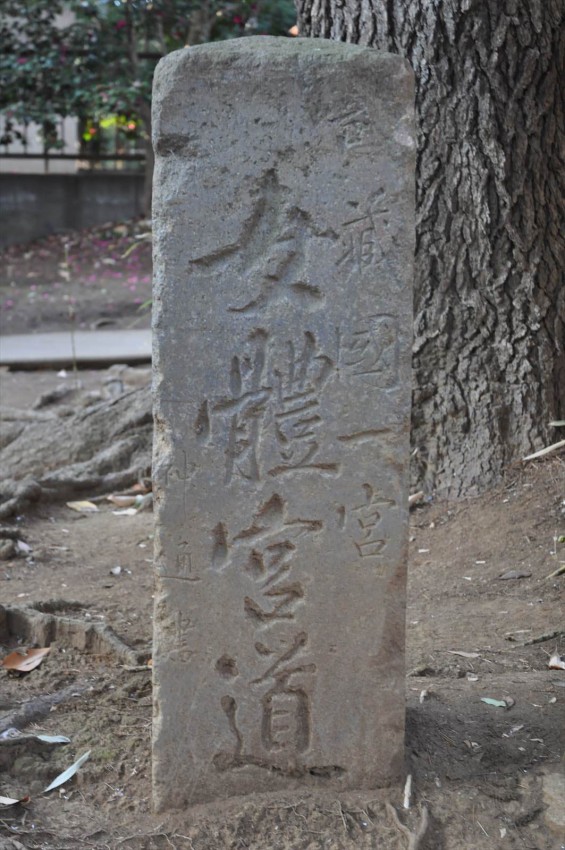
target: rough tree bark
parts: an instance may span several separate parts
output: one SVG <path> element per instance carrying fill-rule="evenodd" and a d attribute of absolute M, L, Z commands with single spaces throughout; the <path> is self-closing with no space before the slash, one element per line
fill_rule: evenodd
<path fill-rule="evenodd" d="M 296 0 L 301 34 L 367 45 L 401 54 L 409 60 L 416 72 L 418 129 L 417 202 L 413 424 L 414 474 L 419 484 L 459 497 L 492 484 L 509 463 L 557 437 L 547 423 L 565 414 L 565 205 L 565 5 L 563 0 Z"/>

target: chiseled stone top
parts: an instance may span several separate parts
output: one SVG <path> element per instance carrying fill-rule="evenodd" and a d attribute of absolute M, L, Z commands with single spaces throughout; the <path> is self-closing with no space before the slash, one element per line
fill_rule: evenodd
<path fill-rule="evenodd" d="M 399 780 L 403 764 L 405 583 L 411 365 L 414 155 L 412 74 L 402 59 L 369 49 L 317 40 L 253 37 L 185 49 L 169 56 L 158 65 L 154 87 L 154 140 L 156 155 L 154 214 L 155 268 L 154 323 L 156 543 L 154 797 L 157 810 L 253 792 L 299 788 L 364 788 Z"/>

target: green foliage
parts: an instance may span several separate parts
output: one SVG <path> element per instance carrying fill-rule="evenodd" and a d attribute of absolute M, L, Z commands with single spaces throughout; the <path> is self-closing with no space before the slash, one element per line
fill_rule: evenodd
<path fill-rule="evenodd" d="M 60 144 L 56 132 L 58 116 L 76 115 L 83 122 L 85 142 L 91 140 L 102 125 L 130 135 L 148 131 L 152 77 L 157 61 L 171 50 L 198 43 L 255 34 L 285 35 L 296 19 L 292 0 L 233 0 L 67 0 L 2 0 L 3 12 L 0 27 L 0 111 L 6 117 L 6 129 L 1 144 L 17 136 L 16 125 L 34 122 L 42 126 L 45 146 L 52 149 Z"/>

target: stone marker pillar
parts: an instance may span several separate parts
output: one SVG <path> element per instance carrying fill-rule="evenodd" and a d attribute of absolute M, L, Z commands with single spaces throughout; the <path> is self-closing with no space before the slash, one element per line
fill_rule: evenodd
<path fill-rule="evenodd" d="M 301 788 L 368 788 L 400 779 L 403 764 L 405 583 L 411 367 L 414 156 L 412 76 L 404 60 L 369 49 L 317 40 L 258 37 L 200 46 L 176 52 L 158 64 L 154 90 L 155 193 L 154 212 L 155 273 L 154 314 L 156 544 L 154 798 L 158 810 L 252 792 Z"/>

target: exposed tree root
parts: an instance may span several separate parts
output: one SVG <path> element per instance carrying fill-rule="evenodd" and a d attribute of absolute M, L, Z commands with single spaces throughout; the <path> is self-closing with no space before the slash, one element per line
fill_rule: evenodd
<path fill-rule="evenodd" d="M 5 406 L 0 406 L 0 421 L 10 421 L 14 422 L 29 421 L 53 421 L 58 417 L 52 412 L 39 412 L 34 410 L 18 409 Z"/>
<path fill-rule="evenodd" d="M 413 834 L 409 828 L 402 824 L 394 807 L 388 802 L 386 802 L 386 808 L 388 813 L 397 829 L 406 837 L 408 842 L 406 846 L 406 850 L 419 850 L 421 842 L 427 832 L 429 821 L 428 809 L 425 805 L 422 809 L 420 823 Z"/>
<path fill-rule="evenodd" d="M 0 717 L 0 734 L 14 727 L 20 731 L 32 724 L 38 722 L 48 716 L 53 707 L 77 697 L 86 691 L 88 686 L 75 683 L 52 694 L 44 695 L 34 698 L 19 706 L 14 710 Z"/>
<path fill-rule="evenodd" d="M 151 464 L 152 426 L 151 398 L 149 387 L 145 386 L 97 404 L 65 418 L 50 415 L 48 420 L 34 418 L 28 421 L 0 451 L 0 520 L 25 512 L 33 505 L 43 501 L 57 501 L 85 495 L 92 496 L 131 486 L 142 476 L 149 476 Z"/>

